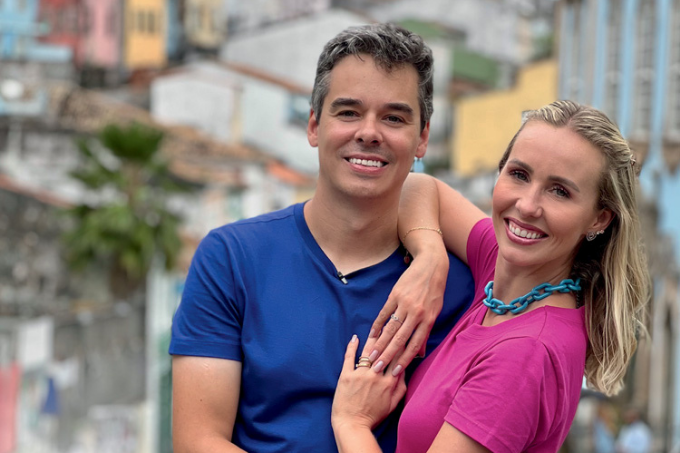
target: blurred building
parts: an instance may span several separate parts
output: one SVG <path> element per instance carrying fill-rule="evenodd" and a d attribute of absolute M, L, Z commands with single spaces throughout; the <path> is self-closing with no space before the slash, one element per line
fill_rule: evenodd
<path fill-rule="evenodd" d="M 0 410 L 4 433 L 11 432 L 19 451 L 43 451 L 47 448 L 78 448 L 83 451 L 170 452 L 169 415 L 169 360 L 165 340 L 169 332 L 164 326 L 169 323 L 182 287 L 183 274 L 198 242 L 212 227 L 274 209 L 308 197 L 315 181 L 246 146 L 224 144 L 192 128 L 160 125 L 146 112 L 96 93 L 62 83 L 45 85 L 48 99 L 35 115 L 23 117 L 21 130 L 13 126 L 16 117 L 0 119 L 0 316 L 11 328 L 0 325 L 0 380 L 8 385 L 0 392 L 0 401 L 19 401 Z M 195 192 L 173 199 L 173 209 L 181 212 L 186 220 L 182 233 L 186 248 L 181 269 L 176 275 L 154 270 L 145 292 L 124 300 L 114 300 L 108 292 L 106 262 L 90 266 L 85 275 L 68 272 L 59 239 L 63 226 L 56 209 L 88 198 L 88 192 L 67 176 L 77 163 L 74 136 L 91 136 L 111 122 L 124 124 L 135 121 L 162 129 L 166 134 L 162 149 L 175 176 L 193 184 Z M 18 329 L 44 316 L 52 322 L 45 349 L 46 358 L 37 367 L 26 368 L 15 348 L 37 347 L 37 336 L 27 341 Z"/>
<path fill-rule="evenodd" d="M 669 451 L 680 446 L 680 330 L 677 322 L 680 299 L 680 275 L 677 267 L 680 257 L 680 173 L 678 169 L 680 162 L 680 2 L 668 0 L 602 0 L 596 1 L 559 1 L 559 96 L 590 104 L 605 111 L 618 125 L 631 144 L 640 163 L 644 162 L 641 177 L 643 195 L 654 207 L 646 212 L 653 223 L 650 229 L 645 229 L 645 245 L 649 251 L 654 281 L 654 295 L 650 312 L 651 350 L 639 352 L 631 376 L 628 398 L 646 408 L 649 421 L 657 437 L 657 451 Z M 655 239 L 654 231 L 657 227 L 661 234 Z"/>
<path fill-rule="evenodd" d="M 476 96 L 460 99 L 455 103 L 456 113 L 451 163 L 451 170 L 464 177 L 470 177 L 486 172 L 496 173 L 500 159 L 510 141 L 521 125 L 522 111 L 535 109 L 553 101 L 557 96 L 557 61 L 548 59 L 524 67 L 518 70 L 516 84 L 507 90 L 493 91 Z"/>
<path fill-rule="evenodd" d="M 237 0 L 221 0 L 226 8 L 228 15 L 227 31 L 230 36 L 253 32 L 263 28 L 307 15 L 312 15 L 323 11 L 329 8 L 332 0 L 251 0 L 247 1 Z"/>
<path fill-rule="evenodd" d="M 187 45 L 192 49 L 201 52 L 215 55 L 224 41 L 226 34 L 227 18 L 223 0 L 184 0 L 184 33 Z"/>
<path fill-rule="evenodd" d="M 466 23 L 465 28 L 458 28 L 435 18 L 437 11 L 430 8 L 430 3 L 417 5 L 411 2 L 408 8 L 399 9 L 390 14 L 383 10 L 374 10 L 380 20 L 397 21 L 405 27 L 422 35 L 432 49 L 435 57 L 434 88 L 434 113 L 430 126 L 430 140 L 425 161 L 437 164 L 448 161 L 453 117 L 451 98 L 468 94 L 483 92 L 505 84 L 507 69 L 501 62 L 487 55 L 472 50 L 468 47 L 469 39 L 467 28 L 474 28 Z M 223 46 L 220 57 L 226 63 L 239 65 L 305 87 L 310 93 L 314 82 L 316 64 L 325 43 L 347 27 L 373 22 L 373 17 L 339 9 L 328 9 L 319 13 L 262 28 L 258 33 L 245 33 L 231 36 Z M 496 45 L 501 46 L 513 36 L 496 33 Z M 419 10 L 428 10 L 431 14 L 420 20 Z"/>
<path fill-rule="evenodd" d="M 127 70 L 139 70 L 160 69 L 166 65 L 167 59 L 166 38 L 167 4 L 165 0 L 125 0 L 123 11 L 124 15 L 123 42 L 123 61 Z"/>
<path fill-rule="evenodd" d="M 66 47 L 70 49 L 73 55 L 73 63 L 80 74 L 80 82 L 86 86 L 103 86 L 114 84 L 119 80 L 122 67 L 122 54 L 121 50 L 123 17 L 123 3 L 117 0 L 40 0 L 39 22 L 47 26 L 48 32 L 40 38 L 41 41 Z"/>
<path fill-rule="evenodd" d="M 185 49 L 185 34 L 183 24 L 184 11 L 183 4 L 183 0 L 166 0 L 167 9 L 166 36 L 166 51 L 169 62 L 179 61 L 184 57 Z"/>
<path fill-rule="evenodd" d="M 313 175 L 317 168 L 316 152 L 308 144 L 306 132 L 309 109 L 310 89 L 287 79 L 282 79 L 242 65 L 204 62 L 177 68 L 168 74 L 159 77 L 152 83 L 151 110 L 156 119 L 167 124 L 179 124 L 194 127 L 225 143 L 242 144 L 254 147 L 298 170 Z"/>
<path fill-rule="evenodd" d="M 38 0 L 0 0 L 0 117 L 14 116 L 13 126 L 15 130 L 21 127 L 19 118 L 37 114 L 45 109 L 47 96 L 42 84 L 48 78 L 68 79 L 73 75 L 70 63 L 72 52 L 68 47 L 41 43 L 36 39 L 46 34 L 50 28 L 38 21 Z"/>

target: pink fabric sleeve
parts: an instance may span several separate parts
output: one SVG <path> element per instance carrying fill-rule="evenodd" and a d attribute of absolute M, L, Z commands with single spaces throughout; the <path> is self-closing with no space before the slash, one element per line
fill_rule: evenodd
<path fill-rule="evenodd" d="M 456 394 L 445 418 L 446 421 L 493 452 L 516 453 L 524 451 L 532 442 L 539 441 L 550 432 L 558 398 L 565 390 L 558 388 L 557 380 L 549 352 L 541 342 L 533 338 L 521 337 L 502 341 L 483 353 L 471 366 L 465 374 L 463 382 Z"/>
<path fill-rule="evenodd" d="M 479 221 L 472 229 L 468 238 L 467 247 L 467 254 L 468 264 L 475 282 L 475 302 L 479 299 L 478 295 L 483 294 L 483 290 L 487 283 L 492 280 L 496 262 L 498 247 L 493 226 L 492 219 L 487 217 Z"/>

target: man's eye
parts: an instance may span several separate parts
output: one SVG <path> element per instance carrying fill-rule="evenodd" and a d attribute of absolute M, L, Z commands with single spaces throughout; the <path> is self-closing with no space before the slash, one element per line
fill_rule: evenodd
<path fill-rule="evenodd" d="M 400 118 L 400 117 L 392 115 L 391 115 L 387 117 L 386 116 L 386 120 L 391 123 L 400 123 L 404 121 Z"/>

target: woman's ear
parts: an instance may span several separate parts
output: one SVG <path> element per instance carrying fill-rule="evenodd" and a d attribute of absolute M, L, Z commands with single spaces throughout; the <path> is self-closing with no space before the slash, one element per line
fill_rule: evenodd
<path fill-rule="evenodd" d="M 611 222 L 614 218 L 615 214 L 609 208 L 601 209 L 595 221 L 591 227 L 592 230 L 597 231 L 603 231 L 607 229 Z"/>

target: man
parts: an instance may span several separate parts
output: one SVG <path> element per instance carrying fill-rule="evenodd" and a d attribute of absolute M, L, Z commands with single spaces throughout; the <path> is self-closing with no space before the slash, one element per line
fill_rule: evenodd
<path fill-rule="evenodd" d="M 173 439 L 175 452 L 336 452 L 330 417 L 333 394 L 342 365 L 345 347 L 353 333 L 365 339 L 372 327 L 374 337 L 388 314 L 395 311 L 385 330 L 390 334 L 365 350 L 375 371 L 380 373 L 394 356 L 402 370 L 424 346 L 442 301 L 432 301 L 431 318 L 422 315 L 422 307 L 391 296 L 387 308 L 380 312 L 394 284 L 407 268 L 410 259 L 397 235 L 397 214 L 401 189 L 415 157 L 422 157 L 426 151 L 432 107 L 432 54 L 419 37 L 395 26 L 383 24 L 346 29 L 326 45 L 319 60 L 307 133 L 310 144 L 318 149 L 320 163 L 317 190 L 309 202 L 215 229 L 202 241 L 191 266 L 181 304 L 174 320 L 170 352 L 173 356 Z M 451 256 L 443 310 L 429 336 L 427 350 L 431 351 L 465 310 L 474 293 L 468 268 Z M 395 450 L 397 412 L 374 431 L 385 452 Z M 426 225 L 414 234 L 437 234 L 438 225 Z M 431 285 L 443 287 L 443 278 Z M 416 331 L 404 350 L 405 342 Z"/>

